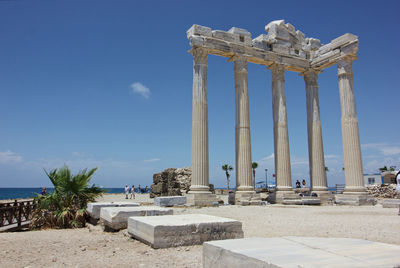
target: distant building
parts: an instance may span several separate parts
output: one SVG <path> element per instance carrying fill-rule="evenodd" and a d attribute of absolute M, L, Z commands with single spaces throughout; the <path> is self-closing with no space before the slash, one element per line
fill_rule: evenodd
<path fill-rule="evenodd" d="M 378 185 L 383 184 L 383 180 L 381 174 L 382 173 L 375 173 L 371 174 L 363 174 L 364 178 L 364 182 L 365 186 Z"/>

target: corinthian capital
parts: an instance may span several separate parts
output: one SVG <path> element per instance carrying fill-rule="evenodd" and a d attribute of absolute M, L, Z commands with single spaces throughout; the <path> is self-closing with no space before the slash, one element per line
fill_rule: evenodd
<path fill-rule="evenodd" d="M 194 60 L 194 64 L 207 64 L 207 61 L 208 53 L 207 49 L 202 48 L 200 47 L 196 47 L 198 48 L 193 48 L 190 52 L 193 56 Z"/>
<path fill-rule="evenodd" d="M 278 64 L 274 63 L 274 64 L 268 66 L 267 68 L 271 70 L 272 75 L 272 79 L 273 81 L 276 80 L 284 81 L 284 75 L 285 69 L 284 65 L 280 64 Z"/>
<path fill-rule="evenodd" d="M 246 57 L 242 56 L 235 56 L 237 55 L 233 56 L 231 60 L 234 61 L 234 71 L 237 72 L 248 72 L 248 62 Z"/>
<path fill-rule="evenodd" d="M 351 75 L 353 72 L 352 68 L 352 64 L 355 59 L 355 57 L 351 57 L 347 56 L 349 57 L 344 57 L 338 60 L 337 59 L 338 73 L 339 76 L 344 75 Z"/>
<path fill-rule="evenodd" d="M 318 74 L 322 72 L 321 71 L 313 70 L 314 69 L 310 69 L 300 74 L 302 76 L 303 76 L 306 83 L 307 84 L 311 85 L 315 85 L 317 84 Z"/>

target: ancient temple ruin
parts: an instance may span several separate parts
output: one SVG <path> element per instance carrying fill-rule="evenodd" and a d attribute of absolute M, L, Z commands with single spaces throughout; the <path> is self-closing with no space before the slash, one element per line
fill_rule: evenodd
<path fill-rule="evenodd" d="M 329 194 L 327 187 L 318 96 L 318 75 L 324 69 L 336 64 L 338 68 L 338 76 L 341 107 L 341 113 L 345 175 L 346 179 L 345 200 L 361 204 L 366 201 L 366 191 L 364 185 L 360 145 L 353 84 L 352 62 L 357 59 L 358 37 L 348 33 L 341 36 L 324 45 L 317 39 L 307 37 L 292 25 L 281 20 L 275 20 L 265 26 L 266 34 L 262 34 L 253 39 L 247 30 L 234 27 L 226 32 L 194 24 L 186 33 L 192 47 L 190 51 L 194 58 L 193 77 L 192 142 L 192 181 L 189 193 L 191 203 L 200 205 L 212 202 L 214 198 L 209 190 L 208 115 L 207 92 L 207 59 L 209 54 L 225 57 L 234 63 L 234 72 L 236 100 L 236 194 L 251 195 L 256 193 L 252 181 L 250 129 L 248 89 L 248 62 L 263 65 L 272 72 L 272 94 L 276 188 L 277 201 L 286 194 L 292 194 L 291 170 L 284 76 L 286 70 L 297 72 L 305 79 L 309 158 L 311 190 L 319 195 Z"/>

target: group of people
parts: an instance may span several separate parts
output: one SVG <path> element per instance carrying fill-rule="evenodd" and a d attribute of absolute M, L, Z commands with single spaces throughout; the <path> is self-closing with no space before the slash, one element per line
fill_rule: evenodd
<path fill-rule="evenodd" d="M 130 198 L 131 199 L 135 199 L 135 195 L 136 189 L 134 185 L 131 186 L 133 187 L 129 187 L 127 184 L 124 189 L 125 195 L 126 195 L 126 199 Z M 141 185 L 139 185 L 137 191 L 139 193 L 147 193 L 149 189 L 148 190 L 148 186 L 147 186 L 144 188 L 141 187 Z"/>
<path fill-rule="evenodd" d="M 301 187 L 305 188 L 306 186 L 306 182 L 304 178 L 300 184 L 300 181 L 298 180 L 296 180 L 296 188 L 303 188 Z"/>

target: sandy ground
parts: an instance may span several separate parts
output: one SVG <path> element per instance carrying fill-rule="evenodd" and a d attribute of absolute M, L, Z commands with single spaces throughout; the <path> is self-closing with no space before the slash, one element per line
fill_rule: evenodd
<path fill-rule="evenodd" d="M 193 246 L 154 250 L 150 247 L 130 238 L 125 231 L 114 233 L 104 233 L 100 226 L 90 225 L 86 228 L 66 230 L 51 230 L 10 233 L 0 233 L 0 267 L 121 267 L 125 265 L 132 267 L 202 267 L 201 260 L 202 246 Z M 296 206 L 268 205 L 263 207 L 255 206 L 227 206 L 203 208 L 174 208 L 174 214 L 198 213 L 233 218 L 242 222 L 245 237 L 307 236 L 325 237 L 338 237 L 357 238 L 400 245 L 400 218 L 397 214 L 397 209 L 383 208 L 379 205 L 368 207 L 330 206 Z M 126 201 L 123 195 L 107 195 L 100 201 Z M 151 203 L 147 195 L 137 195 L 135 202 Z"/>

